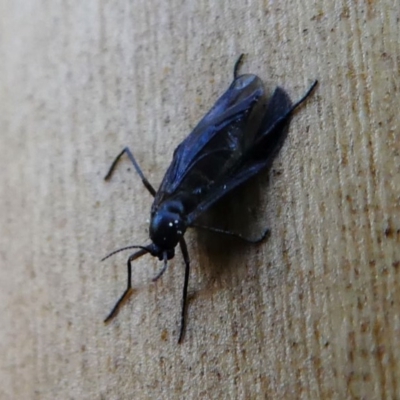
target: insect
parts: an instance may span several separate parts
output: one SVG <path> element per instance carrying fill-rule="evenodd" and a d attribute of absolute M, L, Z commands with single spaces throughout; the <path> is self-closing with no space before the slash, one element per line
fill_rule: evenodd
<path fill-rule="evenodd" d="M 266 100 L 262 81 L 259 77 L 253 74 L 238 75 L 238 70 L 243 57 L 243 53 L 236 62 L 233 71 L 233 81 L 226 91 L 192 131 L 174 151 L 172 162 L 167 170 L 158 191 L 149 183 L 128 147 L 124 148 L 113 162 L 105 178 L 109 180 L 121 156 L 127 155 L 146 188 L 154 198 L 151 209 L 150 232 L 151 243 L 145 246 L 130 246 L 119 249 L 106 256 L 102 261 L 118 252 L 129 249 L 138 249 L 127 259 L 127 287 L 105 320 L 106 323 L 115 316 L 121 304 L 131 292 L 132 262 L 147 253 L 163 261 L 163 266 L 153 280 L 158 280 L 167 269 L 168 261 L 174 257 L 176 245 L 180 246 L 185 265 L 185 273 L 182 297 L 181 322 L 178 343 L 182 341 L 184 332 L 190 265 L 190 261 L 184 234 L 188 227 L 199 227 L 196 222 L 200 216 L 222 197 L 255 175 L 271 166 L 273 160 L 284 142 L 292 114 L 310 95 L 318 82 L 314 82 L 303 97 L 293 104 L 284 89 L 277 87 L 268 101 Z M 217 232 L 224 233 L 246 239 L 239 234 L 210 227 L 202 227 Z M 268 229 L 262 237 L 251 242 L 259 242 L 266 236 Z"/>

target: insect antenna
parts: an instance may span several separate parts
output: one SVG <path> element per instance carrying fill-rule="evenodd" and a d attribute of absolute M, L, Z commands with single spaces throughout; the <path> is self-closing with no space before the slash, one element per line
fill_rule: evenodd
<path fill-rule="evenodd" d="M 146 247 L 144 246 L 132 245 L 130 246 L 124 247 L 116 250 L 110 253 L 106 256 L 100 260 L 101 262 L 118 253 L 129 249 L 139 249 L 144 250 L 147 252 L 151 251 Z M 143 254 L 145 254 L 144 252 Z"/>

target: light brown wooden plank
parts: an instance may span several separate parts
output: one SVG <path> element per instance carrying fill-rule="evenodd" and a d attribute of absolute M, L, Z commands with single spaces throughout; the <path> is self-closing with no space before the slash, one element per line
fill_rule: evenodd
<path fill-rule="evenodd" d="M 225 1 L 221 2 L 144 1 L 22 2 L 0 1 L 0 382 L 0 399 L 364 399 L 400 398 L 400 249 L 400 207 L 399 28 L 400 10 L 394 1 L 364 2 Z M 269 224 L 273 232 L 269 240 L 258 247 L 242 246 L 191 233 L 187 237 L 193 268 L 187 330 L 184 343 L 177 346 L 183 266 L 180 253 L 157 285 L 150 282 L 160 264 L 147 256 L 134 264 L 134 294 L 113 322 L 105 327 L 102 320 L 125 287 L 125 253 L 100 264 L 101 257 L 119 246 L 146 243 L 151 199 L 125 159 L 109 184 L 101 180 L 116 153 L 129 144 L 150 180 L 158 185 L 171 159 L 173 150 L 230 83 L 233 63 L 241 52 L 248 54 L 242 69 L 260 75 L 269 91 L 281 84 L 296 100 L 316 77 L 321 83 L 312 99 L 294 117 L 288 139 L 267 180 L 260 178 L 233 210 L 252 207 L 251 194 L 260 197 L 254 230 Z"/>

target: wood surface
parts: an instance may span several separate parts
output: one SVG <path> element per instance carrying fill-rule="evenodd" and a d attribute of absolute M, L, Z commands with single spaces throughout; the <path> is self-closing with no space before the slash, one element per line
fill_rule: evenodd
<path fill-rule="evenodd" d="M 0 13 L 0 399 L 400 399 L 400 43 L 400 7 L 396 1 L 181 1 L 140 0 L 130 1 L 1 1 Z M 161 281 L 151 282 L 161 263 L 147 255 L 133 264 L 134 292 L 111 324 L 102 321 L 126 286 L 126 252 L 100 263 L 100 258 L 120 246 L 148 243 L 148 223 L 151 198 L 125 158 L 109 183 L 102 180 L 111 162 L 124 146 L 131 147 L 149 180 L 158 186 L 177 146 L 231 82 L 233 63 L 242 51 L 247 55 L 241 71 L 259 74 L 270 93 L 278 84 L 297 100 L 316 77 L 321 82 L 313 97 L 294 115 L 288 139 L 269 173 L 252 183 L 223 216 L 227 224 L 248 213 L 254 218 L 245 229 L 253 233 L 268 225 L 272 230 L 269 240 L 255 247 L 201 233 L 187 232 L 192 268 L 187 330 L 183 344 L 177 345 L 184 262 L 179 251 Z"/>

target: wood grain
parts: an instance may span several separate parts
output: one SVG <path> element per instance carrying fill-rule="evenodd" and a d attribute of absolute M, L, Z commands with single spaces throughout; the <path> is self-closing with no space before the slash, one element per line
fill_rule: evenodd
<path fill-rule="evenodd" d="M 0 399 L 400 399 L 400 145 L 399 136 L 400 44 L 400 10 L 396 2 L 302 1 L 112 1 L 58 2 L 1 0 L 0 4 L 0 352 Z M 146 243 L 151 199 L 126 160 L 108 184 L 102 179 L 114 156 L 129 144 L 150 181 L 158 185 L 177 145 L 230 83 L 232 64 L 241 52 L 248 54 L 242 69 L 260 75 L 269 91 L 280 84 L 297 100 L 316 77 L 321 81 L 317 92 L 293 119 L 288 140 L 268 176 L 257 181 L 249 191 L 259 198 L 254 225 L 272 227 L 271 239 L 256 248 L 194 233 L 187 234 L 193 268 L 185 343 L 177 345 L 183 265 L 180 253 L 157 285 L 150 282 L 160 263 L 147 256 L 134 264 L 134 293 L 114 321 L 106 326 L 101 322 L 125 287 L 127 253 L 100 263 L 106 253 L 120 246 Z M 234 205 L 238 211 L 255 207 L 248 195 L 245 202 Z"/>

